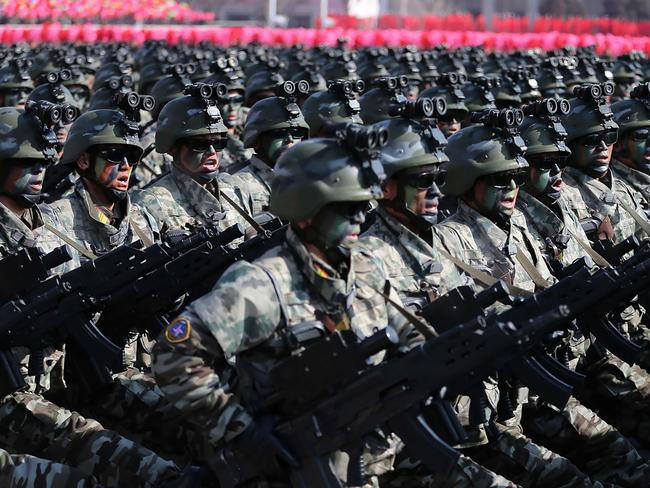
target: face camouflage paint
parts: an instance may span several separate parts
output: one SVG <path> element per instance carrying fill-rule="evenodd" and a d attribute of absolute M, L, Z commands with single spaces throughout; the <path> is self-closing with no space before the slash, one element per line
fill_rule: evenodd
<path fill-rule="evenodd" d="M 323 208 L 313 220 L 312 225 L 315 235 L 318 235 L 321 242 L 316 243 L 326 249 L 331 249 L 339 246 L 348 247 L 356 242 L 361 231 L 361 225 L 365 220 L 365 212 L 368 207 L 367 201 L 358 203 L 333 203 Z"/>
<path fill-rule="evenodd" d="M 5 162 L 2 166 L 6 169 L 0 173 L 2 180 L 1 192 L 10 195 L 39 195 L 42 188 L 45 166 L 40 162 L 36 162 L 32 164 L 25 164 L 26 159 L 18 163 L 13 164 Z"/>

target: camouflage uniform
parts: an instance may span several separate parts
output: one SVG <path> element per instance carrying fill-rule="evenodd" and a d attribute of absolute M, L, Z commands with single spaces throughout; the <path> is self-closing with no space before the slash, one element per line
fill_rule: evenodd
<path fill-rule="evenodd" d="M 142 159 L 140 163 L 135 167 L 133 172 L 138 181 L 138 187 L 142 188 L 157 177 L 166 173 L 170 170 L 172 163 L 172 158 L 165 154 L 160 154 L 154 150 Z M 146 127 L 141 139 L 142 147 L 147 148 L 150 144 L 155 142 L 156 122 Z M 151 170 L 155 172 L 153 174 Z"/>
<path fill-rule="evenodd" d="M 147 188 L 134 193 L 133 198 L 134 202 L 141 207 L 146 209 L 154 218 L 159 228 L 166 226 L 170 229 L 183 228 L 188 224 L 197 225 L 216 224 L 221 231 L 238 223 L 248 227 L 248 223 L 227 201 L 222 201 L 221 194 L 225 193 L 241 207 L 248 210 L 242 202 L 245 200 L 240 190 L 232 186 L 231 182 L 233 178 L 228 175 L 221 175 L 206 187 L 202 186 L 188 175 L 177 168 L 173 166 L 170 173 L 164 176 Z"/>
<path fill-rule="evenodd" d="M 425 298 L 425 303 L 459 286 L 471 284 L 471 279 L 461 274 L 453 264 L 439 255 L 436 249 L 437 241 L 431 230 L 430 236 L 433 246 L 407 228 L 380 206 L 376 211 L 374 223 L 363 233 L 360 243 L 381 260 L 391 282 L 405 304 L 414 299 L 419 301 Z M 462 455 L 455 468 L 447 476 L 419 473 L 421 468 L 415 469 L 408 467 L 397 470 L 388 484 L 392 486 L 400 486 L 471 487 L 515 487 L 513 483 L 477 464 L 466 456 Z M 467 406 L 468 402 L 458 402 Z M 386 480 L 382 477 L 382 486 Z M 485 435 L 482 430 L 479 435 Z"/>
<path fill-rule="evenodd" d="M 618 180 L 622 180 L 636 192 L 641 194 L 645 199 L 640 202 L 645 211 L 646 216 L 650 210 L 648 203 L 650 200 L 650 175 L 630 167 L 613 158 L 611 164 L 612 173 Z"/>
<path fill-rule="evenodd" d="M 244 360 L 240 355 L 246 351 L 252 351 L 280 332 L 284 324 L 290 327 L 305 321 L 318 320 L 329 330 L 348 326 L 367 337 L 378 326 L 389 323 L 398 331 L 403 344 L 416 337 L 405 320 L 377 291 L 383 289 L 386 279 L 378 261 L 365 250 L 352 249 L 347 280 L 341 278 L 335 270 L 309 252 L 290 228 L 286 236 L 286 243 L 270 250 L 253 263 L 238 262 L 226 271 L 212 291 L 189 305 L 179 316 L 186 321 L 188 334 L 182 341 L 176 341 L 168 329 L 154 347 L 153 371 L 157 381 L 170 401 L 201 429 L 203 439 L 196 446 L 198 458 L 214 468 L 214 450 L 242 433 L 252 422 L 249 409 L 264 392 L 248 373 L 257 368 L 268 370 L 278 358 L 270 358 L 264 354 L 246 355 L 251 360 Z M 391 437 L 372 436 L 375 451 L 384 451 L 380 456 L 364 454 L 365 467 L 367 475 L 381 475 L 391 468 L 395 450 Z M 238 380 L 235 389 L 229 385 L 235 368 Z M 392 299 L 399 301 L 397 294 L 391 290 Z M 376 362 L 382 359 L 381 354 L 373 357 Z"/>
<path fill-rule="evenodd" d="M 568 458 L 593 479 L 622 486 L 636 487 L 647 486 L 650 481 L 650 466 L 639 454 L 629 440 L 575 398 L 571 398 L 561 413 L 551 405 L 540 403 L 524 410 L 522 423 L 526 432 L 537 442 Z M 588 245 L 588 240 L 576 216 L 567 206 L 562 195 L 554 206 L 559 215 L 527 192 L 520 192 L 516 205 L 526 216 L 531 234 L 535 237 L 540 248 L 545 249 L 548 259 L 554 259 L 566 266 L 587 254 L 577 241 L 576 237 Z M 578 330 L 571 330 L 571 334 L 560 346 L 573 369 L 585 355 L 590 342 Z"/>
<path fill-rule="evenodd" d="M 249 148 L 245 148 L 243 143 L 239 137 L 228 132 L 227 139 L 228 139 L 226 147 L 220 155 L 220 171 L 229 173 L 238 171 L 237 170 L 235 165 L 243 164 L 253 156 L 253 150 Z M 235 167 L 234 171 L 231 169 Z"/>
<path fill-rule="evenodd" d="M 518 251 L 524 253 L 545 281 L 552 281 L 552 276 L 529 230 L 522 214 L 516 210 L 510 219 L 507 233 L 490 220 L 473 209 L 460 199 L 457 212 L 442 223 L 434 226 L 434 231 L 444 249 L 453 256 L 471 266 L 517 287 L 531 292 L 535 290 L 535 283 L 515 257 Z M 467 449 L 465 453 L 482 465 L 524 486 L 591 486 L 590 480 L 568 460 L 541 446 L 535 444 L 523 435 L 520 424 L 521 414 L 521 405 L 527 401 L 527 389 L 520 389 L 517 393 L 519 404 L 512 419 L 492 419 L 492 439 L 488 444 Z M 493 411 L 496 412 L 499 393 L 494 382 L 487 382 L 486 396 Z"/>
<path fill-rule="evenodd" d="M 0 450 L 0 485 L 8 487 L 53 488 L 88 488 L 97 486 L 96 480 L 76 469 L 57 463 L 27 455 L 11 455 L 4 450 Z"/>
<path fill-rule="evenodd" d="M 642 238 L 646 235 L 635 221 L 623 208 L 618 202 L 619 199 L 635 210 L 641 215 L 645 215 L 643 206 L 647 204 L 644 197 L 623 180 L 610 173 L 611 181 L 609 186 L 600 180 L 591 177 L 582 172 L 571 167 L 566 167 L 563 173 L 563 180 L 565 184 L 563 191 L 567 198 L 570 207 L 582 222 L 587 219 L 595 218 L 601 221 L 608 216 L 614 228 L 614 243 L 619 242 L 632 235 Z"/>
<path fill-rule="evenodd" d="M 251 209 L 254 215 L 264 211 L 268 210 L 270 198 L 270 187 L 274 174 L 273 169 L 254 154 L 250 159 L 249 164 L 239 171 L 234 174 L 232 182 L 235 187 L 241 188 L 250 195 L 248 205 Z"/>

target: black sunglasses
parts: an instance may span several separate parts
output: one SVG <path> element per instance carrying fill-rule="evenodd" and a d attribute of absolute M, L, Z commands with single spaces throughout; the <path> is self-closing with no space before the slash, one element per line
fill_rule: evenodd
<path fill-rule="evenodd" d="M 643 141 L 647 140 L 650 136 L 650 130 L 646 128 L 642 128 L 636 130 L 632 133 L 634 141 L 640 142 Z"/>
<path fill-rule="evenodd" d="M 424 190 L 428 189 L 432 187 L 434 183 L 439 186 L 444 182 L 444 173 L 437 171 L 433 172 L 414 174 L 406 175 L 405 182 L 408 185 L 419 190 Z"/>
<path fill-rule="evenodd" d="M 368 201 L 363 201 L 359 202 L 339 202 L 331 204 L 333 209 L 339 214 L 349 218 L 356 217 L 360 213 L 367 213 L 370 209 L 370 205 Z"/>
<path fill-rule="evenodd" d="M 609 146 L 615 144 L 618 139 L 618 130 L 609 130 L 593 134 L 588 135 L 583 137 L 582 140 L 583 144 L 587 147 L 597 147 L 602 142 Z"/>
<path fill-rule="evenodd" d="M 220 151 L 224 149 L 227 145 L 227 137 L 226 136 L 213 139 L 203 139 L 191 138 L 180 140 L 181 144 L 185 146 L 189 149 L 194 152 L 200 153 L 204 153 L 210 150 L 210 148 L 214 148 L 215 151 Z"/>
<path fill-rule="evenodd" d="M 141 152 L 139 149 L 133 147 L 123 146 L 109 148 L 103 147 L 94 148 L 96 157 L 99 157 L 111 164 L 121 164 L 126 159 L 131 166 L 135 166 L 139 163 Z"/>
<path fill-rule="evenodd" d="M 549 171 L 556 165 L 560 168 L 565 167 L 568 159 L 568 155 L 562 154 L 561 155 L 555 154 L 541 154 L 537 155 L 533 155 L 525 156 L 530 165 L 534 167 L 543 172 Z"/>
<path fill-rule="evenodd" d="M 526 171 L 522 171 L 513 171 L 500 173 L 484 176 L 484 181 L 491 186 L 498 189 L 504 189 L 510 187 L 512 181 L 519 187 L 525 184 L 528 176 Z"/>

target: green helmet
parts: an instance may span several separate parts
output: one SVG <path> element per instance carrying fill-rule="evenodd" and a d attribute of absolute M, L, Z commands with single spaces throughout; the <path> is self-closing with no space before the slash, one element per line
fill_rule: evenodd
<path fill-rule="evenodd" d="M 363 122 L 359 114 L 360 110 L 359 102 L 355 99 L 346 97 L 329 91 L 313 93 L 308 97 L 303 106 L 302 111 L 304 118 L 310 129 L 310 134 L 313 136 L 319 134 L 324 123 L 341 123 L 350 122 L 362 124 Z"/>
<path fill-rule="evenodd" d="M 136 81 L 132 67 L 133 66 L 116 63 L 109 63 L 103 65 L 97 72 L 92 87 L 92 91 L 95 91 L 104 86 L 109 80 L 109 79 L 114 77 L 131 76 L 134 82 Z"/>
<path fill-rule="evenodd" d="M 539 85 L 539 89 L 544 96 L 551 96 L 555 94 L 565 94 L 567 90 L 566 84 L 563 81 L 563 77 L 557 69 L 551 68 L 544 69 L 541 69 L 536 79 L 537 79 Z"/>
<path fill-rule="evenodd" d="M 448 145 L 445 151 L 450 159 L 446 166 L 447 171 L 444 183 L 440 190 L 446 195 L 461 196 L 470 191 L 477 179 L 483 176 L 526 168 L 528 164 L 523 156 L 523 149 L 511 143 L 511 137 L 494 128 L 479 124 L 462 129 L 449 138 Z"/>
<path fill-rule="evenodd" d="M 361 65 L 358 68 L 358 74 L 365 82 L 369 84 L 376 79 L 384 77 L 390 76 L 390 72 L 386 68 L 384 65 L 376 61 L 371 60 Z"/>
<path fill-rule="evenodd" d="M 434 86 L 425 90 L 420 94 L 419 98 L 429 98 L 440 97 L 444 99 L 447 105 L 447 113 L 451 115 L 455 113 L 459 115 L 459 120 L 463 120 L 469 111 L 467 106 L 464 101 L 465 97 L 464 93 L 459 89 L 457 89 L 452 86 Z"/>
<path fill-rule="evenodd" d="M 376 123 L 373 127 L 386 129 L 388 133 L 387 144 L 381 149 L 380 158 L 387 178 L 402 170 L 416 167 L 447 162 L 450 160 L 443 150 L 446 143 L 444 135 L 436 128 L 428 128 L 417 122 L 409 119 L 391 119 Z"/>
<path fill-rule="evenodd" d="M 298 83 L 301 80 L 306 80 L 309 84 L 309 93 L 312 94 L 319 92 L 323 92 L 327 90 L 327 83 L 325 79 L 319 72 L 312 69 L 304 69 L 297 73 L 291 77 L 291 81 Z"/>
<path fill-rule="evenodd" d="M 143 67 L 140 73 L 140 92 L 144 94 L 150 94 L 155 83 L 166 76 L 167 65 L 159 63 L 151 63 L 144 66 Z"/>
<path fill-rule="evenodd" d="M 282 219 L 291 222 L 296 222 L 312 218 L 327 204 L 338 202 L 368 201 L 381 198 L 383 194 L 379 185 L 370 183 L 365 173 L 370 169 L 364 168 L 356 153 L 337 139 L 316 138 L 300 142 L 287 150 L 280 157 L 275 167 L 275 175 L 271 185 L 270 211 Z"/>
<path fill-rule="evenodd" d="M 568 156 L 572 153 L 565 142 L 566 138 L 566 131 L 560 122 L 554 122 L 541 117 L 526 116 L 520 127 L 522 137 L 527 147 L 526 155 L 544 154 L 561 152 Z"/>
<path fill-rule="evenodd" d="M 498 108 L 515 108 L 520 107 L 522 103 L 521 92 L 521 88 L 515 83 L 505 78 L 499 85 L 494 87 L 492 91 L 495 99 L 495 103 Z"/>
<path fill-rule="evenodd" d="M 255 146 L 260 135 L 265 132 L 277 129 L 281 129 L 297 127 L 303 128 L 308 132 L 310 128 L 303 116 L 302 112 L 296 103 L 289 99 L 274 96 L 260 100 L 251 107 L 247 117 L 243 134 L 243 140 L 245 148 L 251 148 Z"/>
<path fill-rule="evenodd" d="M 246 80 L 245 91 L 244 105 L 250 107 L 255 103 L 255 97 L 258 93 L 266 91 L 271 91 L 284 82 L 283 78 L 279 73 L 272 71 L 263 71 L 255 73 L 255 74 Z"/>
<path fill-rule="evenodd" d="M 55 147 L 43 137 L 42 125 L 36 116 L 14 107 L 0 107 L 0 157 L 0 163 L 7 159 L 36 159 L 54 162 L 57 156 Z"/>
<path fill-rule="evenodd" d="M 577 98 L 570 99 L 571 107 L 570 114 L 562 116 L 561 120 L 568 134 L 567 139 L 567 143 L 583 136 L 607 130 L 618 129 L 619 125 L 615 122 L 611 108 L 601 97 L 591 98 L 586 94 Z M 584 89 L 588 90 L 592 87 L 597 87 L 602 86 L 597 84 L 590 84 L 575 88 L 579 92 Z"/>
<path fill-rule="evenodd" d="M 641 75 L 640 70 L 630 62 L 625 60 L 619 60 L 614 63 L 613 69 L 612 67 L 613 78 L 616 83 L 623 82 L 628 83 L 632 83 L 640 79 Z"/>
<path fill-rule="evenodd" d="M 223 118 L 217 107 L 213 106 L 208 107 L 202 99 L 192 96 L 182 96 L 167 103 L 159 113 L 155 139 L 156 150 L 160 153 L 168 153 L 174 144 L 180 139 L 197 136 L 216 134 L 227 135 L 227 129 L 223 122 Z"/>
<path fill-rule="evenodd" d="M 86 112 L 74 122 L 70 128 L 61 159 L 62 164 L 74 164 L 80 156 L 93 146 L 104 144 L 114 144 L 125 145 L 140 149 L 142 154 L 142 147 L 139 140 L 137 128 L 127 121 L 121 111 L 103 109 Z"/>
<path fill-rule="evenodd" d="M 183 96 L 184 85 L 182 79 L 174 75 L 170 75 L 162 78 L 155 83 L 151 89 L 151 94 L 155 100 L 155 106 L 152 112 L 154 118 L 157 118 L 161 111 L 166 105 L 170 101 Z"/>
<path fill-rule="evenodd" d="M 639 128 L 650 127 L 650 104 L 644 100 L 632 98 L 633 99 L 625 99 L 612 104 L 612 110 L 614 114 L 614 119 L 619 126 L 620 133 L 624 134 Z"/>
<path fill-rule="evenodd" d="M 15 60 L 0 68 L 0 90 L 15 89 L 33 90 L 34 84 L 27 71 L 30 65 L 29 60 Z"/>
<path fill-rule="evenodd" d="M 28 100 L 38 101 L 43 100 L 53 103 L 65 103 L 78 107 L 78 103 L 74 98 L 68 88 L 60 84 L 54 84 L 45 83 L 40 85 L 39 85 L 32 91 L 28 97 Z"/>
<path fill-rule="evenodd" d="M 321 71 L 326 80 L 343 79 L 350 81 L 356 81 L 360 78 L 357 72 L 357 66 L 355 62 L 351 60 L 348 61 L 335 59 L 324 65 Z"/>
<path fill-rule="evenodd" d="M 490 79 L 486 78 L 485 86 L 482 81 L 471 81 L 463 86 L 462 90 L 465 96 L 465 100 L 464 102 L 470 112 L 480 112 L 489 109 L 496 109 L 495 98 L 491 91 L 492 87 L 489 82 Z"/>

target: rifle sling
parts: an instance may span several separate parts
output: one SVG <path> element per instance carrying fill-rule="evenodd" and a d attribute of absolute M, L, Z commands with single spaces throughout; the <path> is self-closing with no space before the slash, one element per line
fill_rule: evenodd
<path fill-rule="evenodd" d="M 538 288 L 547 288 L 551 285 L 539 272 L 535 266 L 522 250 L 518 246 L 515 258 L 520 264 Z"/>
<path fill-rule="evenodd" d="M 573 232 L 569 231 L 570 234 L 576 241 L 589 257 L 591 257 L 596 264 L 601 267 L 611 267 L 611 264 L 601 255 L 591 247 L 588 243 L 584 241 Z"/>
<path fill-rule="evenodd" d="M 633 219 L 642 229 L 646 235 L 650 236 L 650 223 L 645 219 L 635 210 L 624 202 L 620 197 L 616 196 L 617 202 Z"/>
<path fill-rule="evenodd" d="M 494 285 L 498 280 L 489 274 L 475 268 L 452 255 L 442 248 L 438 248 L 438 252 L 476 281 L 488 288 Z M 526 297 L 532 295 L 533 293 L 527 290 L 508 284 L 508 288 L 511 294 L 517 296 Z"/>
<path fill-rule="evenodd" d="M 265 229 L 250 215 L 238 204 L 224 192 L 219 191 L 219 195 L 237 211 L 255 230 L 258 234 L 262 235 L 266 234 Z"/>
<path fill-rule="evenodd" d="M 44 227 L 49 231 L 56 235 L 56 236 L 76 250 L 81 254 L 87 258 L 93 260 L 97 258 L 97 256 L 89 250 L 85 248 L 82 244 L 72 239 L 64 234 L 54 227 L 47 223 L 44 223 Z"/>

